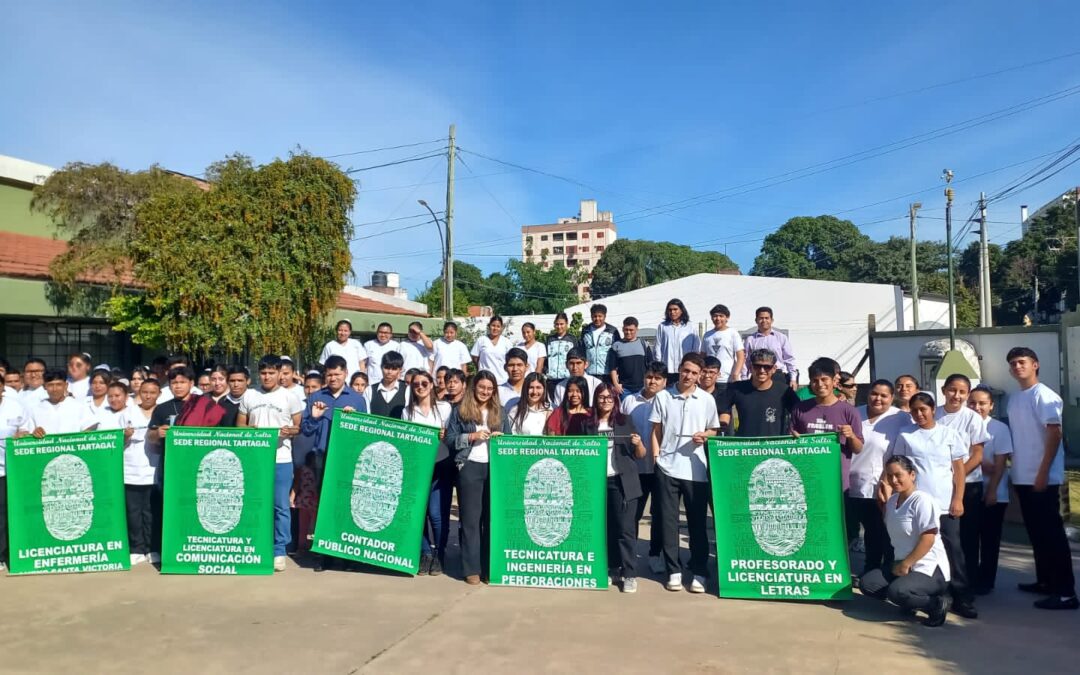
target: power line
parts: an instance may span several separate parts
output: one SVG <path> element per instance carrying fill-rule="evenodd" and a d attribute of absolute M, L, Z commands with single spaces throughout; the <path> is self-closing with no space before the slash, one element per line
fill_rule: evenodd
<path fill-rule="evenodd" d="M 445 152 L 437 151 L 432 153 L 415 156 L 394 161 L 370 166 L 353 169 L 348 169 L 343 173 L 350 174 L 388 167 L 413 162 L 439 157 L 445 157 Z"/>
<path fill-rule="evenodd" d="M 430 218 L 430 214 L 426 213 L 418 214 L 393 218 L 389 218 L 376 221 L 372 221 L 356 224 L 354 224 L 354 227 L 361 227 L 385 223 L 389 222 L 393 222 L 418 218 Z M 440 210 L 435 212 L 437 215 L 445 212 Z"/>
<path fill-rule="evenodd" d="M 381 152 L 428 145 L 445 142 L 445 138 L 440 139 L 435 139 L 428 141 L 369 149 L 322 156 L 325 159 L 332 159 L 342 157 Z"/>

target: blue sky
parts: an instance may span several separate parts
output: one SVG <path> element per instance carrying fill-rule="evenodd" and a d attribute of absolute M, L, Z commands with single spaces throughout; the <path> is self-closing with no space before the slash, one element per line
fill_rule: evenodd
<path fill-rule="evenodd" d="M 725 251 L 747 272 L 765 235 L 793 216 L 840 213 L 877 239 L 907 232 L 907 202 L 925 203 L 919 236 L 943 238 L 942 168 L 955 171 L 960 225 L 981 190 L 992 192 L 1037 164 L 1036 160 L 976 178 L 963 179 L 1052 153 L 1080 136 L 1080 94 L 907 148 L 783 182 L 768 179 L 954 124 L 1080 85 L 1080 55 L 1074 32 L 1080 18 L 1080 2 L 949 1 L 893 3 L 742 3 L 552 2 L 489 2 L 243 3 L 17 3 L 7 6 L 0 30 L 3 64 L 0 73 L 0 153 L 57 166 L 70 161 L 110 161 L 135 170 L 153 163 L 194 174 L 229 153 L 240 152 L 264 162 L 298 147 L 327 156 L 442 138 L 454 121 L 461 148 L 566 178 L 562 181 L 465 153 L 457 169 L 455 241 L 458 258 L 494 272 L 519 251 L 518 227 L 576 214 L 579 199 L 592 197 L 615 215 L 620 236 L 672 241 Z M 422 226 L 417 198 L 443 209 L 445 160 L 432 158 L 359 173 L 361 190 L 354 215 L 358 236 L 379 235 L 354 243 L 354 269 L 363 284 L 374 269 L 398 271 L 413 292 L 438 273 L 439 249 L 434 226 Z M 991 209 L 991 240 L 1002 243 L 1019 235 L 1019 204 L 1037 205 L 1080 182 L 1080 164 L 1044 184 Z M 363 168 L 440 149 L 434 144 L 337 158 L 344 168 Z M 661 207 L 706 193 L 710 198 Z"/>

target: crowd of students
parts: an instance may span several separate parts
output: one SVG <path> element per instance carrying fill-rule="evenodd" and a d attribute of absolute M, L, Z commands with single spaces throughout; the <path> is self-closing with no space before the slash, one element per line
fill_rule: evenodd
<path fill-rule="evenodd" d="M 653 348 L 637 337 L 638 321 L 628 316 L 619 330 L 606 323 L 606 307 L 596 304 L 580 339 L 569 334 L 566 314 L 558 314 L 545 343 L 536 339 L 536 326 L 524 324 L 521 342 L 513 345 L 497 315 L 470 351 L 457 337 L 458 325 L 447 321 L 441 337 L 432 341 L 414 321 L 405 340 L 395 341 L 390 324 L 379 324 L 375 338 L 363 344 L 351 337 L 352 325 L 343 320 L 321 354 L 319 367 L 299 377 L 289 357 L 266 356 L 258 364 L 259 389 L 252 388 L 246 368 L 218 366 L 197 375 L 184 357 L 174 357 L 128 373 L 91 364 L 88 355 L 73 354 L 66 370 L 51 370 L 39 359 L 29 359 L 20 373 L 0 359 L 6 386 L 0 402 L 0 438 L 122 428 L 125 435 L 124 470 L 133 563 L 159 560 L 163 443 L 171 426 L 247 426 L 280 429 L 274 499 L 274 569 L 283 571 L 292 533 L 291 506 L 299 510 L 299 546 L 303 548 L 312 529 L 334 410 L 366 412 L 438 427 L 441 441 L 431 486 L 419 575 L 439 575 L 445 563 L 453 495 L 457 491 L 462 576 L 472 586 L 488 580 L 489 442 L 494 435 L 602 435 L 608 439 L 607 485 L 608 555 L 611 579 L 626 593 L 636 592 L 639 571 L 634 551 L 646 504 L 652 515 L 647 563 L 671 591 L 705 592 L 709 554 L 707 516 L 711 503 L 705 441 L 715 435 L 758 437 L 834 432 L 839 439 L 848 538 L 863 542 L 866 560 L 858 582 L 864 594 L 888 599 L 906 609 L 925 611 L 928 626 L 944 623 L 950 596 L 952 612 L 975 619 L 974 597 L 993 590 L 1005 508 L 1013 485 L 1034 550 L 1037 578 L 1019 589 L 1046 596 L 1034 604 L 1043 609 L 1077 609 L 1070 553 L 1057 497 L 1064 480 L 1060 397 L 1038 381 L 1038 357 L 1023 346 L 1008 352 L 1008 364 L 1021 390 L 1008 396 L 1008 426 L 993 418 L 993 391 L 960 375 L 949 375 L 941 391 L 942 406 L 910 375 L 872 383 L 864 406 L 854 407 L 855 379 L 829 357 L 816 358 L 807 370 L 809 397 L 800 398 L 794 356 L 787 337 L 772 329 L 773 311 L 765 306 L 755 312 L 757 331 L 743 338 L 729 324 L 730 310 L 718 304 L 710 312 L 714 328 L 699 338 L 682 301 L 669 301 Z M 5 465 L 0 457 L 0 561 L 7 555 Z M 680 501 L 687 518 L 690 557 L 684 569 L 679 546 Z M 319 557 L 316 572 L 341 562 Z"/>

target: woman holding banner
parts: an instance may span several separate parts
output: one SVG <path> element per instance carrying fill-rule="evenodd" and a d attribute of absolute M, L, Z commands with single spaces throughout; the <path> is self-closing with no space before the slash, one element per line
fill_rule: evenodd
<path fill-rule="evenodd" d="M 411 395 L 400 416 L 403 420 L 439 428 L 441 441 L 438 447 L 428 503 L 428 516 L 421 544 L 421 559 L 417 575 L 441 575 L 449 533 L 452 493 L 457 471 L 445 440 L 447 424 L 451 415 L 451 407 L 449 403 L 437 400 L 434 379 L 427 371 L 417 371 L 410 385 Z"/>
<path fill-rule="evenodd" d="M 527 375 L 522 385 L 523 397 L 508 411 L 511 423 L 511 433 L 519 435 L 539 436 L 543 435 L 545 425 L 552 412 L 548 399 L 544 376 L 535 372 Z"/>
<path fill-rule="evenodd" d="M 922 624 L 932 627 L 942 626 L 946 619 L 946 595 L 951 568 L 939 533 L 939 511 L 934 497 L 916 488 L 916 471 L 914 462 L 908 456 L 894 455 L 885 462 L 885 479 L 893 493 L 885 503 L 884 512 L 885 523 L 898 560 L 889 573 L 876 568 L 862 577 L 860 587 L 863 593 L 870 596 L 888 600 L 908 611 L 922 610 L 928 615 Z"/>
<path fill-rule="evenodd" d="M 586 433 L 586 425 L 590 416 L 589 383 L 583 376 L 572 376 L 566 379 L 566 392 L 561 403 L 548 418 L 544 430 L 546 435 L 581 435 Z"/>
<path fill-rule="evenodd" d="M 646 453 L 641 437 L 634 431 L 629 419 L 620 412 L 616 405 L 618 397 L 607 385 L 601 384 L 597 388 L 591 417 L 587 424 L 587 433 L 606 436 L 608 449 L 607 466 L 607 545 L 609 573 L 614 584 L 621 580 L 623 593 L 635 593 L 637 589 L 635 566 L 637 535 L 637 503 L 642 494 L 635 458 L 643 458 Z"/>
<path fill-rule="evenodd" d="M 454 460 L 459 472 L 458 492 L 461 527 L 462 572 L 468 585 L 477 585 L 488 578 L 490 561 L 489 550 L 489 440 L 494 436 L 510 432 L 509 418 L 502 410 L 496 396 L 497 380 L 490 371 L 480 370 L 469 385 L 461 404 L 451 413 L 446 432 L 446 442 L 455 454 Z"/>

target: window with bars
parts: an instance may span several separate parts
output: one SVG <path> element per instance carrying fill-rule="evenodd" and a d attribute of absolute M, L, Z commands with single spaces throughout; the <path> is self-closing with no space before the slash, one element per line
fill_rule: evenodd
<path fill-rule="evenodd" d="M 31 356 L 43 359 L 50 368 L 64 368 L 69 354 L 86 352 L 91 355 L 95 364 L 106 363 L 112 366 L 126 367 L 122 359 L 124 351 L 122 343 L 125 339 L 112 331 L 108 325 L 101 323 L 60 322 L 44 321 L 18 321 L 10 320 L 2 323 L 5 335 L 5 357 L 11 362 L 20 366 Z"/>

